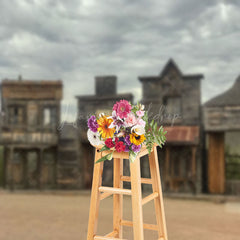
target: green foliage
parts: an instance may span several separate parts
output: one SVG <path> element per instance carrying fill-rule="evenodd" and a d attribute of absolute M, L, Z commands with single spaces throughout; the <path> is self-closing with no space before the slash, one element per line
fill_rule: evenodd
<path fill-rule="evenodd" d="M 106 146 L 104 146 L 98 151 L 102 152 L 103 151 L 109 150 L 111 149 Z"/>
<path fill-rule="evenodd" d="M 240 155 L 233 155 L 227 154 L 225 155 L 226 161 L 226 179 L 229 180 L 240 180 Z"/>
<path fill-rule="evenodd" d="M 132 105 L 132 107 L 131 111 L 135 114 L 136 114 L 136 112 L 140 110 L 140 105 L 138 102 L 136 105 Z"/>
<path fill-rule="evenodd" d="M 135 151 L 129 151 L 129 158 L 130 162 L 132 162 L 133 163 L 136 158 L 138 154 L 138 153 L 133 152 Z"/>
<path fill-rule="evenodd" d="M 167 132 L 165 131 L 164 130 L 162 126 L 161 125 L 158 129 L 157 121 L 156 123 L 153 119 L 150 123 L 149 125 L 148 120 L 147 112 L 145 112 L 144 119 L 146 122 L 145 130 L 146 130 L 145 136 L 146 138 L 146 146 L 148 150 L 149 154 L 150 154 L 152 149 L 155 142 L 162 148 L 162 144 L 163 146 L 166 140 L 166 136 L 165 136 Z"/>
<path fill-rule="evenodd" d="M 103 161 L 108 160 L 110 161 L 112 159 L 113 153 L 113 152 L 110 153 L 101 158 L 97 161 L 94 163 L 98 163 Z"/>
<path fill-rule="evenodd" d="M 145 111 L 144 116 L 142 118 L 146 123 L 147 125 L 148 123 L 148 113 L 149 112 Z"/>

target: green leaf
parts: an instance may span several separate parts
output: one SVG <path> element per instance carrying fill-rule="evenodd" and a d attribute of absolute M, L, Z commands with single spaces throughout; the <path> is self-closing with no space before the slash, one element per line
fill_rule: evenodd
<path fill-rule="evenodd" d="M 157 130 L 157 122 L 155 122 L 155 124 L 153 126 L 153 132 L 156 132 Z"/>
<path fill-rule="evenodd" d="M 155 137 L 155 141 L 160 147 L 161 143 L 161 140 L 157 137 Z"/>
<path fill-rule="evenodd" d="M 107 160 L 110 160 L 108 161 L 112 160 L 113 154 L 113 152 L 107 155 Z"/>
<path fill-rule="evenodd" d="M 149 112 L 145 111 L 144 116 L 142 118 L 146 123 L 147 125 L 148 121 L 148 113 Z"/>
<path fill-rule="evenodd" d="M 111 149 L 106 146 L 104 146 L 98 151 L 102 152 L 103 151 L 109 150 Z"/>
<path fill-rule="evenodd" d="M 138 153 L 132 152 L 134 151 L 129 151 L 129 159 L 132 164 L 134 162 L 136 158 Z"/>
<path fill-rule="evenodd" d="M 152 120 L 150 124 L 151 128 L 153 128 L 154 120 Z"/>
<path fill-rule="evenodd" d="M 109 160 L 110 156 L 112 157 L 112 153 L 110 153 L 106 155 L 95 162 L 95 164 L 98 163 L 103 162 L 101 161 Z"/>

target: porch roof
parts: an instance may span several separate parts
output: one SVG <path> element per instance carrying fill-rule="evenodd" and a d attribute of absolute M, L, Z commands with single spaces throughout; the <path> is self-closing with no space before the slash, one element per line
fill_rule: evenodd
<path fill-rule="evenodd" d="M 199 126 L 166 126 L 165 125 L 164 130 L 167 131 L 166 138 L 167 136 L 166 144 L 175 145 L 198 145 L 199 143 Z"/>

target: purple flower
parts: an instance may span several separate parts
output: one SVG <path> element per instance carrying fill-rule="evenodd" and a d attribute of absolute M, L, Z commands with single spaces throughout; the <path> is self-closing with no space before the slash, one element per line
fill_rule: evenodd
<path fill-rule="evenodd" d="M 125 149 L 124 152 L 129 152 L 130 151 L 129 146 L 125 145 Z"/>
<path fill-rule="evenodd" d="M 131 135 L 127 135 L 125 138 L 125 142 L 129 147 L 131 145 L 130 136 Z"/>
<path fill-rule="evenodd" d="M 139 152 L 141 148 L 141 145 L 134 145 L 133 143 L 132 148 L 132 150 L 135 152 Z"/>
<path fill-rule="evenodd" d="M 88 125 L 89 129 L 93 132 L 97 132 L 97 130 L 99 126 L 97 123 L 96 118 L 93 114 L 88 120 Z"/>

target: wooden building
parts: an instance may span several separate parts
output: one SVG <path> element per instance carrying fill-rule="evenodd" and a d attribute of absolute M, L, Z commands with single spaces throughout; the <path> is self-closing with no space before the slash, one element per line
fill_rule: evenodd
<path fill-rule="evenodd" d="M 206 134 L 208 145 L 207 147 L 208 151 L 208 164 L 206 170 L 208 174 L 208 191 L 211 193 L 223 194 L 224 193 L 240 194 L 240 174 L 238 174 L 239 177 L 234 181 L 231 179 L 226 179 L 226 172 L 228 165 L 225 158 L 225 135 L 229 132 L 239 132 L 240 130 L 240 85 L 240 75 L 236 80 L 234 84 L 230 89 L 223 93 L 217 96 L 205 103 L 203 107 L 204 119 L 204 127 Z M 234 169 L 240 173 L 240 156 L 238 156 L 238 161 L 235 162 Z"/>
<path fill-rule="evenodd" d="M 21 77 L 17 80 L 10 80 L 6 79 L 2 81 L 1 87 L 2 107 L 2 114 L 4 114 L 1 124 L 0 144 L 4 146 L 4 186 L 12 189 L 17 188 L 47 188 L 56 186 L 57 174 L 57 161 L 58 133 L 57 128 L 60 122 L 60 102 L 62 98 L 62 81 L 38 81 L 22 80 Z"/>
<path fill-rule="evenodd" d="M 201 110 L 201 84 L 202 74 L 183 74 L 171 58 L 158 76 L 143 76 L 139 77 L 142 87 L 143 96 L 142 101 L 149 113 L 149 116 L 157 121 L 159 125 L 163 125 L 168 132 L 166 145 L 164 146 L 163 150 L 159 151 L 160 161 L 160 166 L 162 167 L 164 188 L 165 191 L 197 192 L 201 192 L 202 187 L 201 180 L 201 171 L 202 167 L 201 158 Z"/>
<path fill-rule="evenodd" d="M 58 177 L 57 181 L 58 185 L 58 188 L 65 189 L 78 189 L 83 187 L 83 179 L 81 165 L 80 157 L 78 135 L 77 126 L 72 122 L 62 122 L 59 130 L 60 132 L 58 148 Z"/>
<path fill-rule="evenodd" d="M 83 176 L 84 188 L 91 188 L 92 177 L 93 171 L 93 158 L 94 153 L 93 148 L 89 143 L 87 137 L 87 118 L 93 114 L 98 114 L 103 112 L 111 114 L 111 110 L 115 102 L 124 99 L 133 102 L 133 96 L 131 93 L 121 94 L 117 94 L 117 76 L 97 76 L 95 79 L 95 95 L 77 96 L 78 104 L 78 114 L 79 136 L 79 147 L 81 155 L 80 156 L 82 160 L 82 165 L 81 167 Z M 105 185 L 112 184 L 112 161 L 105 161 L 104 171 L 103 176 L 103 182 Z"/>

